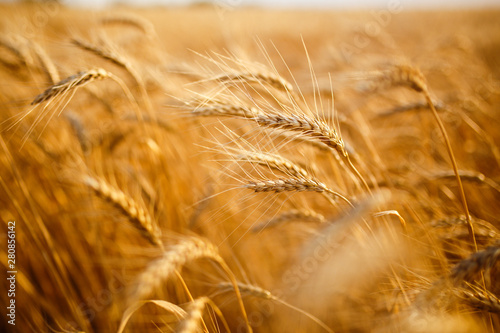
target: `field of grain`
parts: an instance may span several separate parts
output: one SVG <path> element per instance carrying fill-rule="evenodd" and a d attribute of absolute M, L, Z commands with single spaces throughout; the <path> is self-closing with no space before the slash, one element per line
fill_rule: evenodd
<path fill-rule="evenodd" d="M 500 149 L 500 11 L 407 12 L 398 6 L 367 12 L 284 11 L 204 5 L 190 7 L 137 9 L 121 7 L 103 11 L 76 10 L 51 2 L 0 6 L 0 198 L 2 270 L 16 270 L 14 288 L 6 278 L 0 296 L 3 306 L 1 332 L 500 332 Z M 8 315 L 14 299 L 15 327 Z"/>

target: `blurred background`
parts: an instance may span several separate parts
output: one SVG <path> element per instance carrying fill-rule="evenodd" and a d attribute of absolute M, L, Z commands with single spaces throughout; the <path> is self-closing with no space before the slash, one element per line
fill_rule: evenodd
<path fill-rule="evenodd" d="M 483 8 L 500 8 L 500 0 L 443 0 L 439 1 L 431 0 L 359 0 L 355 1 L 335 0 L 229 0 L 62 0 L 57 2 L 72 6 L 87 7 L 104 7 L 118 4 L 140 6 L 173 6 L 197 4 L 214 4 L 235 7 L 256 6 L 274 8 L 321 8 L 344 9 L 384 8 L 393 4 L 402 6 L 404 10 L 413 9 L 454 9 L 475 8 L 479 9 Z M 0 0 L 0 3 L 5 2 L 16 2 L 13 0 Z M 39 1 L 29 1 L 32 2 L 41 2 Z"/>

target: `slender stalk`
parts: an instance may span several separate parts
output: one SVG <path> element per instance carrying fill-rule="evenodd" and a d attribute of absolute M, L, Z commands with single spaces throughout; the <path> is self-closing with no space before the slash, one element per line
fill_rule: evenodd
<path fill-rule="evenodd" d="M 478 248 L 475 236 L 472 220 L 470 215 L 466 198 L 462 182 L 459 173 L 458 168 L 451 145 L 450 141 L 445 128 L 438 114 L 430 97 L 429 93 L 427 89 L 423 89 L 423 93 L 437 123 L 445 141 L 449 157 L 451 161 L 453 169 L 458 186 L 461 204 L 464 211 L 468 229 L 470 241 L 474 246 L 475 251 L 477 252 Z"/>

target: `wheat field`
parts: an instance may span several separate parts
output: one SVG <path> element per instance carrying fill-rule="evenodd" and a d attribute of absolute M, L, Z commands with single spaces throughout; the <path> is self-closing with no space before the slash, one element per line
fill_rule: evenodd
<path fill-rule="evenodd" d="M 9 272 L 10 222 L 15 221 L 15 296 L 8 294 L 9 280 L 5 280 L 0 297 L 6 308 L 15 298 L 15 327 L 3 313 L 0 331 L 4 332 L 500 332 L 500 214 L 500 11 L 410 12 L 398 7 L 356 12 L 270 10 L 201 4 L 189 7 L 135 9 L 124 7 L 98 11 L 70 9 L 55 2 L 0 5 L 0 179 L 1 253 L 4 272 Z"/>

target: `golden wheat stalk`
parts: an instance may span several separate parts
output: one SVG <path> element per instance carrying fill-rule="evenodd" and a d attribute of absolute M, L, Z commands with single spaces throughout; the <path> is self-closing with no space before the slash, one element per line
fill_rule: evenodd
<path fill-rule="evenodd" d="M 449 276 L 450 279 L 453 284 L 457 285 L 463 282 L 468 282 L 470 281 L 481 272 L 492 268 L 497 262 L 500 258 L 500 244 L 497 244 L 489 247 L 482 251 L 474 253 L 467 258 L 463 260 L 453 267 Z"/>
<path fill-rule="evenodd" d="M 418 92 L 423 93 L 427 103 L 428 104 L 437 123 L 444 140 L 459 190 L 459 195 L 461 204 L 468 224 L 469 234 L 470 240 L 477 252 L 478 248 L 475 236 L 473 223 L 470 215 L 466 198 L 458 167 L 447 132 L 443 124 L 435 107 L 429 92 L 425 78 L 419 69 L 406 65 L 400 65 L 394 67 L 393 73 L 390 77 L 394 85 L 405 85 Z"/>
<path fill-rule="evenodd" d="M 486 185 L 490 187 L 496 191 L 500 193 L 500 185 L 495 182 L 494 180 L 487 177 L 483 174 L 477 171 L 469 170 L 459 170 L 459 175 L 462 180 Z M 430 175 L 431 180 L 446 179 L 444 180 L 451 179 L 455 179 L 455 175 L 453 170 L 445 171 Z"/>
<path fill-rule="evenodd" d="M 334 205 L 338 204 L 335 199 L 339 198 L 346 202 L 350 206 L 352 206 L 351 202 L 345 197 L 339 193 L 330 189 L 324 184 L 316 180 L 308 178 L 281 178 L 283 179 L 269 180 L 250 181 L 243 187 L 252 190 L 257 193 L 264 192 L 272 192 L 276 193 L 291 192 L 319 192 L 323 194 L 327 200 Z M 333 196 L 333 201 L 330 196 Z"/>
<path fill-rule="evenodd" d="M 379 78 L 377 83 L 383 86 L 406 86 L 418 92 L 423 92 L 427 90 L 427 84 L 424 76 L 419 69 L 406 64 L 397 64 L 390 69 L 382 73 L 382 74 Z"/>
<path fill-rule="evenodd" d="M 160 230 L 154 225 L 153 220 L 147 211 L 132 198 L 119 189 L 112 186 L 102 179 L 96 178 L 89 176 L 85 176 L 83 179 L 84 183 L 92 189 L 100 197 L 109 202 L 122 211 L 129 219 L 134 227 L 152 244 L 156 246 L 162 247 L 163 244 L 160 238 L 161 237 Z"/>
<path fill-rule="evenodd" d="M 97 68 L 86 71 L 83 71 L 62 80 L 48 88 L 42 93 L 35 97 L 35 98 L 31 103 L 31 105 L 39 104 L 46 101 L 61 95 L 65 94 L 85 85 L 93 81 L 107 78 L 111 76 L 111 74 L 105 70 L 101 68 Z"/>
<path fill-rule="evenodd" d="M 318 141 L 335 150 L 342 156 L 347 157 L 347 153 L 345 149 L 343 141 L 334 129 L 330 127 L 327 123 L 319 119 L 309 117 L 303 114 L 286 116 L 281 114 L 260 114 L 253 119 L 261 126 L 273 129 L 280 129 L 295 132 L 306 138 L 313 140 Z"/>
<path fill-rule="evenodd" d="M 314 192 L 325 192 L 337 195 L 334 191 L 329 189 L 326 185 L 318 181 L 310 179 L 288 178 L 282 178 L 284 179 L 252 181 L 249 181 L 244 187 L 254 191 L 258 193 L 261 192 L 276 192 L 274 193 L 290 192 L 294 191 L 299 192 L 307 191 Z"/>
<path fill-rule="evenodd" d="M 331 148 L 339 152 L 343 156 L 347 156 L 343 141 L 334 129 L 330 127 L 327 123 L 319 119 L 309 117 L 304 114 L 298 115 L 285 115 L 277 113 L 266 113 L 254 107 L 249 107 L 237 105 L 220 103 L 206 106 L 201 106 L 193 110 L 193 114 L 203 116 L 220 116 L 239 117 L 253 120 L 260 126 L 271 129 L 278 129 L 296 133 L 307 139 L 322 143 Z"/>
<path fill-rule="evenodd" d="M 460 216 L 450 216 L 442 219 L 434 220 L 430 222 L 430 226 L 437 229 L 444 229 L 444 232 L 440 233 L 440 237 L 445 239 L 454 240 L 464 238 L 464 227 L 465 229 L 465 234 L 468 234 L 467 225 L 467 221 L 464 215 Z M 492 241 L 500 238 L 500 231 L 491 223 L 480 219 L 474 218 L 474 230 L 476 235 L 479 236 L 491 239 Z"/>
<path fill-rule="evenodd" d="M 270 130 L 281 130 L 291 132 L 297 135 L 303 141 L 310 141 L 313 145 L 321 144 L 339 153 L 345 160 L 350 169 L 363 184 L 368 191 L 371 192 L 367 183 L 351 161 L 344 142 L 336 130 L 330 127 L 325 121 L 302 114 L 298 115 L 285 115 L 278 113 L 266 113 L 256 108 L 230 104 L 226 104 L 217 102 L 215 105 L 203 106 L 194 109 L 193 114 L 207 116 L 225 116 L 242 118 L 255 121 L 260 126 Z"/>
<path fill-rule="evenodd" d="M 158 289 L 162 284 L 175 274 L 178 269 L 190 262 L 204 258 L 212 260 L 218 264 L 228 276 L 232 282 L 238 301 L 239 306 L 249 332 L 252 332 L 242 300 L 240 292 L 236 282 L 236 278 L 219 253 L 217 247 L 207 240 L 196 237 L 186 238 L 163 253 L 162 257 L 154 261 L 141 273 L 137 279 L 135 287 L 128 300 L 135 301 L 145 298 L 150 295 L 153 291 Z"/>
<path fill-rule="evenodd" d="M 214 102 L 213 101 L 208 105 L 203 105 L 196 108 L 192 111 L 193 115 L 200 116 L 217 116 L 234 117 L 245 118 L 250 119 L 262 113 L 257 108 L 251 107 L 238 106 L 234 105 Z M 187 103 L 188 105 L 191 103 Z"/>
<path fill-rule="evenodd" d="M 110 49 L 103 46 L 99 46 L 91 44 L 81 39 L 75 37 L 71 40 L 72 44 L 82 49 L 90 52 L 102 58 L 111 62 L 116 65 L 125 69 L 127 69 L 131 66 L 128 60 L 119 54 Z"/>
<path fill-rule="evenodd" d="M 455 293 L 458 297 L 462 298 L 465 302 L 475 309 L 487 311 L 491 313 L 495 313 L 500 314 L 500 299 L 496 295 L 489 291 L 474 285 L 468 284 L 468 288 L 461 288 L 456 290 Z"/>
<path fill-rule="evenodd" d="M 203 258 L 207 258 L 219 263 L 223 261 L 218 252 L 218 249 L 211 243 L 201 238 L 188 238 L 173 246 L 163 253 L 162 257 L 151 263 L 139 276 L 137 280 L 136 287 L 130 299 L 137 300 L 142 299 L 150 295 L 153 291 L 157 289 L 174 274 L 177 269 L 192 261 Z"/>
<path fill-rule="evenodd" d="M 83 40 L 77 38 L 73 38 L 72 43 L 76 46 L 108 61 L 126 70 L 134 80 L 136 82 L 141 94 L 143 102 L 147 110 L 150 117 L 154 118 L 153 108 L 150 100 L 143 80 L 129 60 L 117 52 L 116 52 L 108 45 L 99 46 L 91 44 Z"/>

